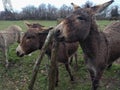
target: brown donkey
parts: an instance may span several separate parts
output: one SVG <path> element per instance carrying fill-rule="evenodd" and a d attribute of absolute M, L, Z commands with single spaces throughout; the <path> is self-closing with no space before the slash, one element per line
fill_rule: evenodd
<path fill-rule="evenodd" d="M 27 24 L 28 28 L 27 33 L 26 31 L 22 39 L 20 44 L 18 46 L 16 50 L 17 55 L 21 57 L 22 56 L 26 55 L 36 50 L 37 50 L 41 49 L 43 45 L 48 34 L 49 30 L 51 30 L 51 28 L 47 29 L 45 29 L 45 27 L 40 25 L 36 23 L 37 24 Z M 72 76 L 71 71 L 69 65 L 69 59 L 75 52 L 76 54 L 76 52 L 78 48 L 79 44 L 78 42 L 76 43 L 60 43 L 58 53 L 58 58 L 57 60 L 65 65 L 66 69 L 68 72 L 70 76 L 71 80 L 72 82 L 73 80 L 73 74 Z M 50 57 L 51 57 L 52 41 L 50 46 L 49 44 L 49 47 L 46 52 L 47 56 Z M 57 74 L 56 79 L 57 77 L 56 83 L 56 87 L 58 84 L 58 67 L 57 69 Z M 41 34 L 41 33 L 38 32 L 43 31 L 45 32 Z"/>
<path fill-rule="evenodd" d="M 79 7 L 78 9 L 74 9 L 76 10 L 70 15 L 63 20 L 60 24 L 55 27 L 55 38 L 59 41 L 74 42 L 79 41 L 80 44 L 84 54 L 84 57 L 86 65 L 90 73 L 91 78 L 92 82 L 92 90 L 97 90 L 97 89 L 99 85 L 99 81 L 103 73 L 104 69 L 108 66 L 114 61 L 118 58 L 120 57 L 120 22 L 115 22 L 106 27 L 104 31 L 102 32 L 98 30 L 95 19 L 95 14 L 102 11 L 107 7 L 114 1 L 112 0 L 103 4 L 99 5 L 89 8 L 85 8 L 83 9 Z"/>

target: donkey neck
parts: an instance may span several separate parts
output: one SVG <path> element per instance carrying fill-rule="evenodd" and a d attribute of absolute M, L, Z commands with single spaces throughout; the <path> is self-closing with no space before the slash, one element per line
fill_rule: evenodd
<path fill-rule="evenodd" d="M 44 31 L 39 35 L 39 49 L 41 49 L 45 41 L 48 34 L 50 30 L 49 29 Z"/>
<path fill-rule="evenodd" d="M 43 46 L 45 41 L 48 34 L 49 33 L 42 33 L 44 34 L 40 35 L 39 40 L 39 49 L 41 50 Z M 47 54 L 47 55 L 50 59 L 51 55 L 52 42 L 51 42 L 46 51 L 45 54 Z"/>
<path fill-rule="evenodd" d="M 41 49 L 44 43 L 47 36 L 47 34 L 43 34 L 39 36 L 39 49 Z"/>
<path fill-rule="evenodd" d="M 103 44 L 104 44 L 105 40 L 105 38 L 102 32 L 98 31 L 97 25 L 95 24 L 93 25 L 91 25 L 90 31 L 87 37 L 84 41 L 80 41 L 81 48 L 82 48 L 85 55 L 87 55 L 87 57 L 94 59 L 96 56 L 97 58 L 98 53 L 100 53 L 100 49 L 102 48 L 102 45 L 104 46 L 106 45 L 104 45 Z"/>

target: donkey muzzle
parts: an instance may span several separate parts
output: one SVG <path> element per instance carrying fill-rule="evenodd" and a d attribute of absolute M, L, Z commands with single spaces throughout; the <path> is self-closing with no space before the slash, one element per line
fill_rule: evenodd
<path fill-rule="evenodd" d="M 54 36 L 56 40 L 60 42 L 64 41 L 65 37 L 64 39 L 64 35 L 63 37 L 62 35 L 59 29 L 55 31 Z"/>
<path fill-rule="evenodd" d="M 16 52 L 17 56 L 22 57 L 25 55 L 25 54 L 20 45 L 18 45 L 17 49 L 16 47 Z"/>

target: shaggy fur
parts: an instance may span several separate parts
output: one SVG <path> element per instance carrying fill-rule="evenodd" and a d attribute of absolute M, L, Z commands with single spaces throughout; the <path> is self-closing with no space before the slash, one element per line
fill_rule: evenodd
<path fill-rule="evenodd" d="M 28 54 L 36 50 L 37 50 L 41 49 L 43 45 L 48 34 L 49 30 L 51 30 L 51 28 L 49 29 L 44 30 L 42 29 L 38 28 L 30 27 L 24 35 L 19 46 L 17 47 L 16 51 L 18 56 L 23 56 Z M 79 43 L 78 42 L 76 43 L 69 43 L 71 44 L 67 43 L 60 43 L 57 55 L 58 56 L 57 58 L 58 62 L 60 62 L 64 64 L 66 68 L 66 69 L 68 72 L 72 81 L 73 81 L 73 74 L 72 76 L 71 71 L 69 65 L 69 59 L 72 55 L 73 57 L 73 54 L 76 54 L 78 47 Z M 51 57 L 52 41 L 48 48 L 46 52 L 47 56 L 50 57 Z M 58 69 L 57 71 L 57 75 L 56 86 L 58 83 Z M 38 33 L 42 30 L 43 30 L 43 33 Z"/>
<path fill-rule="evenodd" d="M 66 18 L 58 25 L 56 26 L 55 31 L 55 35 L 57 40 L 59 41 L 74 42 L 79 41 L 80 44 L 83 51 L 84 55 L 85 62 L 91 77 L 92 83 L 92 90 L 97 90 L 97 89 L 99 85 L 99 81 L 103 73 L 104 69 L 110 65 L 114 61 L 118 58 L 120 57 L 120 22 L 117 22 L 113 23 L 106 27 L 104 31 L 103 32 L 99 31 L 95 21 L 94 14 L 98 13 L 98 12 L 103 10 L 113 2 L 113 1 L 114 0 L 110 1 L 101 5 L 95 6 L 90 8 L 86 8 L 82 9 L 80 8 L 76 10 L 70 15 Z"/>
<path fill-rule="evenodd" d="M 7 29 L 3 30 L 0 31 L 0 49 L 2 50 L 4 58 L 6 62 L 6 68 L 9 64 L 8 58 L 7 54 L 9 46 L 16 42 L 20 43 L 18 42 L 20 42 L 21 34 L 22 29 L 18 26 L 16 25 L 11 25 L 13 26 L 9 26 Z"/>

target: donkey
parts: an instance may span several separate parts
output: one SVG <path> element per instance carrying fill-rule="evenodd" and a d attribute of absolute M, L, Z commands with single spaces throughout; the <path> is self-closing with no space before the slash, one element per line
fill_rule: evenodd
<path fill-rule="evenodd" d="M 23 38 L 22 38 L 21 42 L 16 49 L 16 52 L 19 57 L 21 57 L 30 53 L 36 50 L 40 50 L 42 47 L 48 34 L 48 32 L 53 28 L 50 28 L 48 29 L 40 25 L 37 26 L 37 24 L 27 24 L 28 28 L 28 29 L 24 34 Z M 60 43 L 59 47 L 58 54 L 57 53 L 58 58 L 57 60 L 65 65 L 66 69 L 68 72 L 70 76 L 72 82 L 74 80 L 73 78 L 73 74 L 72 76 L 71 71 L 69 65 L 69 57 L 70 57 L 77 51 L 79 43 L 77 42 L 75 43 Z M 49 47 L 46 52 L 47 56 L 50 57 L 51 57 L 52 41 L 50 46 L 49 44 Z M 55 86 L 56 85 L 57 87 L 58 83 L 58 69 L 57 67 L 57 73 Z M 41 31 L 45 32 L 41 34 L 42 33 L 38 33 Z"/>
<path fill-rule="evenodd" d="M 104 70 L 107 66 L 111 65 L 113 61 L 120 57 L 120 22 L 115 22 L 107 26 L 103 31 L 103 32 L 98 30 L 98 29 L 95 18 L 95 14 L 96 14 L 102 11 L 106 8 L 111 4 L 112 4 L 113 0 L 110 1 L 103 4 L 87 8 L 79 8 L 74 10 L 72 14 L 67 17 L 58 25 L 54 28 L 55 34 L 55 38 L 60 42 L 64 41 L 69 42 L 74 42 L 79 41 L 80 44 L 84 54 L 85 63 L 87 67 L 91 77 L 92 85 L 92 90 L 97 90 L 99 83 L 100 80 Z"/>
<path fill-rule="evenodd" d="M 15 25 L 11 25 L 13 26 L 9 26 L 7 29 L 3 30 L 0 31 L 0 48 L 3 53 L 4 58 L 6 62 L 6 67 L 8 67 L 9 63 L 7 54 L 9 46 L 16 42 L 20 43 L 21 33 L 22 30 L 19 26 Z"/>

